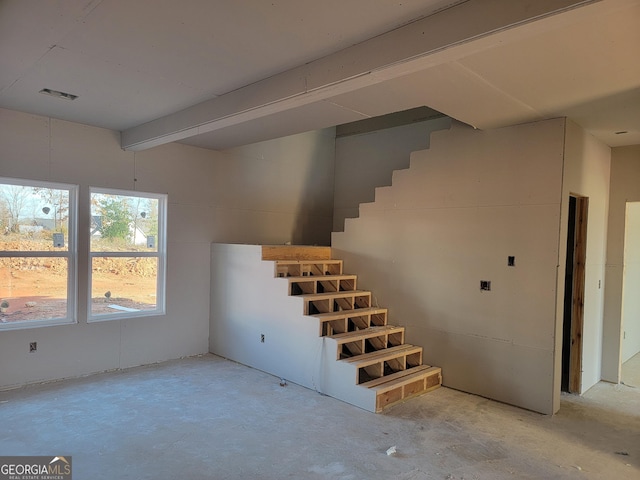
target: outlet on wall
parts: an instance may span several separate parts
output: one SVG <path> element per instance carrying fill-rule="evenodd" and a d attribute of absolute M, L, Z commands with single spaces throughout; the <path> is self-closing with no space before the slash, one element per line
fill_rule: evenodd
<path fill-rule="evenodd" d="M 29 347 L 29 352 L 36 352 L 37 350 L 37 342 L 30 342 Z"/>
<path fill-rule="evenodd" d="M 265 343 L 265 336 L 266 335 L 262 334 L 260 336 L 260 341 L 261 343 Z"/>

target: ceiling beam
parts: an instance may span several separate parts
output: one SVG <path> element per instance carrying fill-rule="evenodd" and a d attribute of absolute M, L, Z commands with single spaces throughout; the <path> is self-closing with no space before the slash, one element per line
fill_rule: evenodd
<path fill-rule="evenodd" d="M 330 98 L 425 69 L 489 47 L 495 43 L 491 36 L 600 0 L 470 0 L 330 55 L 177 112 L 121 132 L 122 149 L 137 151 L 220 129 Z"/>

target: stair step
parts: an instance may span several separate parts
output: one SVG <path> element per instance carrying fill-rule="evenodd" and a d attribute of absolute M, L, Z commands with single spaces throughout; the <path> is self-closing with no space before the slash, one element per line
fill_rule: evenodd
<path fill-rule="evenodd" d="M 314 314 L 310 316 L 318 319 L 322 321 L 328 321 L 341 319 L 350 317 L 354 316 L 373 315 L 386 315 L 388 311 L 388 308 L 371 307 L 369 308 L 364 308 L 353 310 L 346 310 L 333 312 Z"/>
<path fill-rule="evenodd" d="M 376 412 L 379 413 L 385 408 L 409 398 L 423 394 L 439 388 L 442 382 L 441 367 L 420 366 L 370 381 L 361 384 L 361 386 L 375 390 L 376 394 Z"/>
<path fill-rule="evenodd" d="M 361 384 L 371 380 L 383 377 L 413 367 L 421 365 L 422 361 L 422 347 L 405 344 L 340 360 L 340 361 L 352 364 L 356 367 L 356 383 Z"/>
<path fill-rule="evenodd" d="M 372 352 L 342 360 L 344 362 L 351 363 L 360 368 L 361 367 L 396 358 L 396 357 L 416 353 L 422 353 L 422 347 L 408 344 L 404 344 L 394 347 L 393 347 L 379 351 Z"/>
<path fill-rule="evenodd" d="M 351 297 L 355 295 L 360 296 L 370 296 L 372 292 L 361 290 L 354 290 L 352 291 L 333 292 L 329 292 L 314 294 L 307 294 L 300 296 L 306 300 L 313 301 L 318 300 L 336 298 L 344 298 Z"/>
<path fill-rule="evenodd" d="M 345 310 L 333 312 L 314 314 L 312 316 L 320 321 L 320 330 L 319 335 L 322 336 L 330 335 L 368 328 L 372 326 L 382 326 L 387 324 L 387 308 L 382 308 L 373 307 L 369 308 L 363 308 L 352 310 Z"/>
<path fill-rule="evenodd" d="M 384 334 L 404 332 L 404 327 L 389 325 L 385 325 L 381 326 L 377 326 L 355 331 L 331 335 L 330 337 L 338 342 L 338 344 L 345 343 L 359 339 L 366 339 Z"/>
<path fill-rule="evenodd" d="M 294 276 L 286 277 L 289 282 L 302 281 L 321 281 L 341 279 L 356 279 L 358 275 L 346 274 L 334 274 L 336 275 L 308 276 L 300 276 L 292 277 Z"/>
<path fill-rule="evenodd" d="M 360 384 L 361 387 L 369 388 L 384 389 L 393 386 L 396 381 L 401 381 L 421 373 L 429 373 L 433 371 L 440 371 L 440 367 L 434 367 L 427 365 L 420 365 L 387 376 L 371 380 L 367 382 Z"/>
<path fill-rule="evenodd" d="M 337 360 L 341 359 L 348 358 L 401 345 L 404 343 L 404 327 L 388 325 L 376 326 L 350 332 L 335 334 L 329 337 L 337 342 Z"/>
<path fill-rule="evenodd" d="M 317 313 L 327 313 L 337 311 L 353 311 L 358 309 L 371 307 L 371 292 L 367 291 L 353 290 L 352 291 L 332 292 L 312 294 L 304 294 L 297 297 L 304 299 L 304 315 L 314 315 Z"/>
<path fill-rule="evenodd" d="M 313 276 L 336 275 L 343 273 L 343 260 L 326 259 L 328 260 L 275 260 L 275 277 L 306 276 Z"/>
<path fill-rule="evenodd" d="M 357 275 L 351 275 L 341 274 L 339 275 L 307 276 L 286 277 L 289 282 L 289 295 L 294 296 L 309 294 L 344 291 L 356 291 Z"/>

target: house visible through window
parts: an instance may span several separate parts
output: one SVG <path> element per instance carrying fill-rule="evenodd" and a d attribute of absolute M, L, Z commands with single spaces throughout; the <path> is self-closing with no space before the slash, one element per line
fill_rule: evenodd
<path fill-rule="evenodd" d="M 22 328 L 75 322 L 76 316 L 75 309 L 76 271 L 76 226 L 77 186 L 4 178 L 0 178 L 0 329 Z"/>
<path fill-rule="evenodd" d="M 165 283 L 166 240 L 165 235 L 166 195 L 92 188 L 90 193 L 91 209 L 91 218 L 89 231 L 90 241 L 90 276 L 89 321 L 104 320 L 135 316 L 163 314 L 165 310 L 164 294 Z"/>

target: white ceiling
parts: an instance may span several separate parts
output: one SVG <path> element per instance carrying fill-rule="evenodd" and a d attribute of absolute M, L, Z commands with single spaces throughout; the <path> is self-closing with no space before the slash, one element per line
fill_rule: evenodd
<path fill-rule="evenodd" d="M 489 128 L 566 115 L 611 146 L 640 144 L 640 0 L 573 1 L 569 0 L 271 0 L 0 0 L 0 107 L 12 109 L 123 131 L 123 147 L 139 149 L 176 140 L 208 148 L 224 148 L 425 105 L 479 128 Z M 44 87 L 79 95 L 73 102 L 37 93 Z"/>

